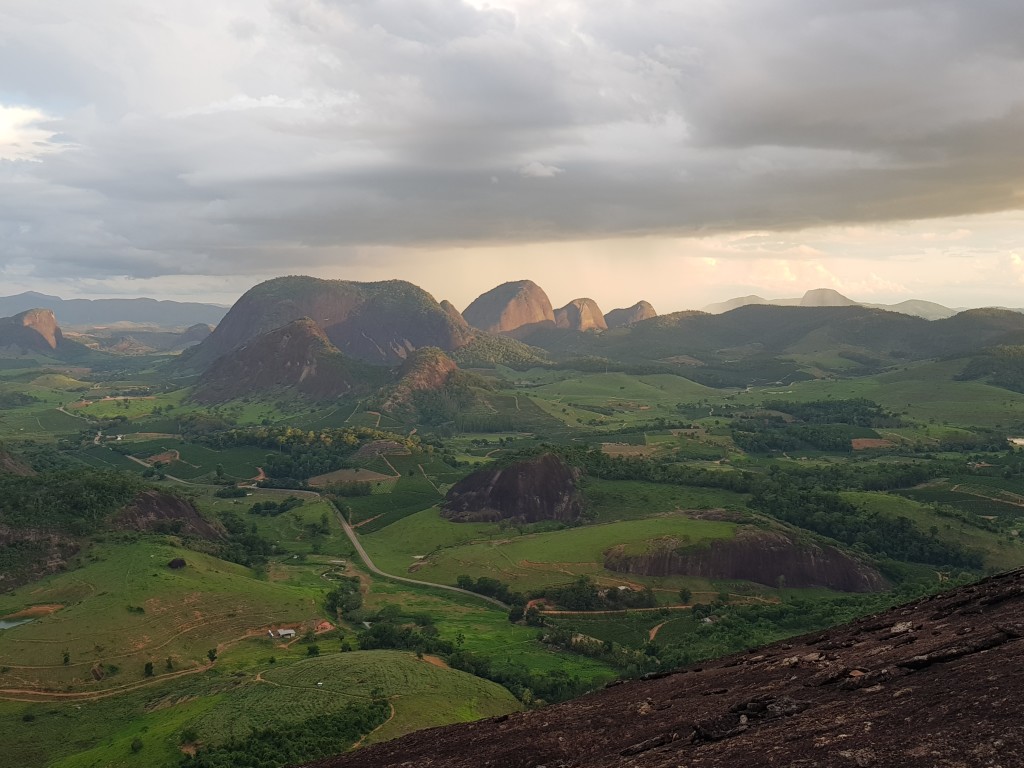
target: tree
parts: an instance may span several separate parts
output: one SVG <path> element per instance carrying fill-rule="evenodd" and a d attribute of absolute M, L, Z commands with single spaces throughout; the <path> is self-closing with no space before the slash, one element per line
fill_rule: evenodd
<path fill-rule="evenodd" d="M 144 745 L 142 741 L 139 737 L 135 737 L 132 741 L 130 746 L 132 753 L 137 753 L 142 750 Z"/>
<path fill-rule="evenodd" d="M 168 656 L 165 665 L 167 670 L 169 671 L 173 670 L 173 662 L 172 657 Z"/>
<path fill-rule="evenodd" d="M 218 654 L 216 648 L 212 648 L 207 651 L 207 657 L 212 664 L 217 658 Z"/>
<path fill-rule="evenodd" d="M 69 651 L 65 650 L 63 653 L 63 665 L 67 667 L 70 663 L 70 655 Z"/>
<path fill-rule="evenodd" d="M 682 603 L 686 605 L 689 605 L 692 599 L 692 591 L 688 588 L 681 588 L 679 592 L 679 598 Z"/>
<path fill-rule="evenodd" d="M 152 677 L 154 674 L 154 666 L 152 661 L 147 661 L 144 666 L 144 677 Z"/>
<path fill-rule="evenodd" d="M 307 647 L 307 656 L 320 656 L 320 649 L 318 645 L 314 644 Z"/>

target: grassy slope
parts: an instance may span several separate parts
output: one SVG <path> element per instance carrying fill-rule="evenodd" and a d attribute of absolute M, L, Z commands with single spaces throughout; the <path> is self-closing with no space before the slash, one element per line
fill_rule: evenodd
<path fill-rule="evenodd" d="M 667 536 L 694 541 L 732 537 L 735 528 L 733 524 L 694 520 L 681 516 L 669 516 L 595 525 L 512 538 L 498 537 L 493 528 L 474 528 L 465 532 L 461 530 L 466 524 L 447 522 L 433 509 L 418 513 L 379 532 L 363 537 L 364 545 L 380 567 L 395 573 L 405 573 L 418 555 L 431 555 L 415 573 L 417 578 L 438 583 L 454 583 L 459 574 L 487 575 L 512 584 L 521 589 L 564 583 L 577 575 L 602 573 L 603 553 L 610 547 L 621 544 L 632 550 L 644 551 L 648 542 L 656 538 Z M 467 537 L 484 534 L 489 539 L 465 543 Z"/>

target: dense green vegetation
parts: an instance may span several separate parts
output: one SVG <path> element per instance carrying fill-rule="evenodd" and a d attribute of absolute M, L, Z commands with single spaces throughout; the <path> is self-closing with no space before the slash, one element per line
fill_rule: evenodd
<path fill-rule="evenodd" d="M 25 613 L 32 621 L 0 632 L 0 736 L 13 760 L 30 767 L 274 765 L 299 762 L 419 728 L 498 714 L 578 695 L 615 677 L 647 674 L 823 627 L 992 571 L 1024 564 L 1024 454 L 1006 440 L 1024 434 L 1020 347 L 1001 345 L 963 359 L 915 360 L 898 336 L 879 346 L 874 314 L 855 332 L 843 320 L 850 312 L 827 310 L 820 332 L 847 339 L 842 349 L 805 344 L 791 312 L 771 313 L 777 327 L 756 340 L 708 327 L 706 315 L 673 316 L 598 335 L 553 331 L 532 339 L 548 349 L 483 334 L 452 356 L 464 367 L 442 386 L 312 403 L 281 392 L 205 408 L 189 400 L 191 379 L 170 379 L 149 360 L 56 373 L 24 360 L 0 363 L 0 432 L 12 468 L 31 467 L 42 474 L 26 478 L 7 473 L 0 453 L 0 525 L 25 536 L 0 549 L 0 574 L 29 574 L 38 581 L 0 593 L 0 618 Z M 864 595 L 660 571 L 616 572 L 605 567 L 610 550 L 635 558 L 654 552 L 706 551 L 751 530 L 783 532 L 797 541 L 836 546 L 885 577 L 892 590 Z M 452 523 L 438 509 L 450 487 L 478 466 L 501 466 L 550 450 L 577 468 L 587 513 L 574 521 Z M 184 495 L 195 502 L 209 538 L 191 535 L 183 520 L 152 520 L 146 533 L 125 532 L 111 521 L 148 486 Z M 350 522 L 379 569 L 437 587 L 393 582 L 366 569 L 341 527 L 337 512 Z M 396 284 L 380 288 L 384 307 L 407 301 L 434 312 L 431 301 Z M 950 327 L 949 353 L 978 331 L 961 323 Z M 301 280 L 273 288 L 284 293 L 306 290 Z M 48 574 L 29 572 L 39 562 L 53 565 Z M 477 594 L 444 592 L 452 584 Z"/>
<path fill-rule="evenodd" d="M 200 747 L 195 754 L 184 757 L 181 763 L 182 768 L 261 768 L 268 765 L 278 766 L 307 761 L 343 752 L 361 737 L 386 721 L 390 711 L 387 700 L 381 696 L 367 704 L 351 704 L 339 711 L 310 718 L 301 722 L 268 727 L 255 730 L 243 737 L 231 739 L 216 745 Z"/>

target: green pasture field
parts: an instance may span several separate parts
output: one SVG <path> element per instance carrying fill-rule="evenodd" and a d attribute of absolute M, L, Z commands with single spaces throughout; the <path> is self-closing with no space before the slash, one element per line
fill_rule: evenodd
<path fill-rule="evenodd" d="M 331 503 L 304 494 L 281 490 L 247 490 L 247 497 L 222 499 L 215 496 L 213 487 L 206 487 L 197 495 L 193 494 L 198 507 L 210 516 L 218 518 L 228 512 L 236 514 L 248 525 L 254 525 L 258 534 L 274 543 L 289 555 L 308 556 L 314 554 L 314 542 L 318 542 L 319 555 L 352 557 L 355 553 L 338 520 Z M 285 513 L 273 516 L 249 514 L 249 510 L 255 503 L 269 501 L 279 502 L 293 494 L 305 500 L 303 504 Z M 319 525 L 324 514 L 327 518 L 330 533 L 325 536 L 312 534 L 309 527 Z"/>
<path fill-rule="evenodd" d="M 580 575 L 588 574 L 609 582 L 622 583 L 626 577 L 603 571 L 603 552 L 616 545 L 626 545 L 627 551 L 644 552 L 652 539 L 669 536 L 694 543 L 717 538 L 730 538 L 735 532 L 734 524 L 690 519 L 681 515 L 672 515 L 614 523 L 601 524 L 522 536 L 507 532 L 503 537 L 491 539 L 494 529 L 480 529 L 477 524 L 454 523 L 441 519 L 436 510 L 427 510 L 361 538 L 368 552 L 382 570 L 398 574 L 407 572 L 412 564 L 421 563 L 415 570 L 416 578 L 437 583 L 453 584 L 459 575 L 490 576 L 523 590 L 565 583 Z M 458 542 L 461 536 L 487 534 L 488 540 Z M 466 525 L 475 526 L 465 533 L 461 530 Z"/>
<path fill-rule="evenodd" d="M 132 461 L 124 455 L 104 445 L 90 445 L 74 453 L 74 458 L 83 463 L 99 469 L 118 470 L 129 471 L 139 473 L 145 470 L 144 466 Z"/>
<path fill-rule="evenodd" d="M 544 674 L 561 670 L 588 682 L 595 688 L 614 678 L 617 674 L 607 664 L 590 658 L 558 652 L 538 641 L 536 628 L 510 623 L 505 612 L 472 597 L 377 579 L 366 599 L 367 610 L 376 610 L 386 605 L 398 605 L 406 617 L 425 612 L 434 617 L 439 634 L 444 639 L 458 643 L 461 638 L 466 651 L 488 658 L 495 666 L 521 664 L 534 672 Z"/>
<path fill-rule="evenodd" d="M 213 475 L 218 465 L 222 466 L 228 479 L 242 480 L 254 478 L 258 473 L 257 468 L 263 464 L 269 451 L 263 448 L 243 446 L 217 450 L 173 438 L 133 441 L 129 443 L 132 455 L 144 460 L 168 451 L 178 451 L 180 459 L 171 463 L 164 468 L 167 473 L 184 479 L 191 480 Z"/>
<path fill-rule="evenodd" d="M 170 655 L 179 671 L 204 666 L 208 648 L 236 643 L 248 634 L 282 622 L 297 624 L 316 620 L 322 615 L 316 592 L 254 578 L 251 570 L 212 557 L 147 538 L 132 542 L 97 544 L 82 557 L 83 567 L 49 577 L 0 596 L 0 617 L 37 605 L 61 605 L 61 610 L 0 633 L 0 689 L 65 689 L 91 692 L 140 682 L 145 661 L 162 662 Z M 115 666 L 120 670 L 95 681 L 91 670 L 99 665 Z M 184 558 L 188 566 L 179 570 L 168 569 L 167 562 L 176 557 Z M 62 664 L 63 651 L 69 653 L 69 664 Z"/>
<path fill-rule="evenodd" d="M 345 498 L 343 503 L 351 510 L 351 520 L 361 535 L 380 530 L 408 516 L 437 504 L 443 496 L 438 480 L 449 480 L 452 469 L 433 457 L 418 454 L 407 456 L 390 456 L 387 461 L 401 477 L 394 482 L 392 491 L 387 494 Z"/>
<path fill-rule="evenodd" d="M 939 425 L 966 427 L 1005 425 L 1024 420 L 1024 395 L 975 381 L 956 381 L 952 378 L 963 369 L 964 362 L 955 360 L 911 364 L 902 369 L 862 378 L 839 380 L 819 380 L 794 383 L 782 391 L 772 387 L 770 399 L 800 401 L 833 398 L 866 398 L 898 413 L 905 412 L 913 419 L 926 423 L 933 421 Z M 756 404 L 769 397 L 766 388 L 753 388 L 735 396 L 735 402 Z"/>
<path fill-rule="evenodd" d="M 746 495 L 724 490 L 650 483 L 639 481 L 617 481 L 587 478 L 584 485 L 584 491 L 588 504 L 596 514 L 599 522 L 639 519 L 676 510 L 698 510 L 745 507 Z"/>
<path fill-rule="evenodd" d="M 1004 570 L 1024 565 L 1024 545 L 1016 538 L 990 531 L 967 524 L 958 519 L 941 516 L 929 505 L 902 495 L 868 492 L 845 492 L 841 495 L 852 503 L 863 508 L 893 516 L 909 517 L 923 532 L 933 531 L 939 539 L 960 544 L 969 549 L 983 552 L 987 569 Z"/>
<path fill-rule="evenodd" d="M 500 715 L 521 709 L 519 702 L 504 687 L 457 670 L 439 667 L 404 651 L 355 651 L 347 653 L 334 653 L 285 665 L 273 665 L 260 673 L 260 682 L 250 681 L 204 713 L 193 723 L 202 741 L 216 743 L 247 734 L 253 729 L 281 722 L 298 722 L 320 714 L 335 711 L 351 703 L 370 700 L 373 689 L 379 689 L 391 700 L 395 710 L 395 719 L 374 734 L 376 740 L 392 738 L 420 729 Z"/>
<path fill-rule="evenodd" d="M 1019 518 L 1024 518 L 1024 498 L 969 481 L 959 483 L 946 483 L 901 491 L 899 495 L 924 503 L 936 503 L 950 506 L 962 512 L 981 517 L 997 518 L 1005 522 L 1011 522 Z"/>

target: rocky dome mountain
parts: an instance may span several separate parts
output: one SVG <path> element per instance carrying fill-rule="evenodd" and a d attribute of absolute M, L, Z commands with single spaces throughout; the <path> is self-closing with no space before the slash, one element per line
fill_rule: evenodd
<path fill-rule="evenodd" d="M 543 454 L 537 457 L 513 463 L 507 466 L 480 470 L 464 478 L 450 488 L 442 505 L 442 516 L 457 522 L 512 520 L 530 523 L 545 520 L 572 521 L 582 514 L 584 506 L 577 484 L 580 473 L 555 454 Z"/>
<path fill-rule="evenodd" d="M 642 300 L 631 307 L 614 309 L 605 314 L 604 318 L 607 328 L 613 328 L 626 327 L 658 316 L 654 307 L 648 301 Z"/>
<path fill-rule="evenodd" d="M 332 399 L 351 392 L 365 389 L 364 378 L 351 370 L 356 361 L 347 361 L 317 324 L 307 317 L 290 322 L 285 326 L 253 338 L 241 347 L 215 360 L 201 377 L 192 396 L 193 401 L 206 404 L 220 403 L 256 393 L 266 393 L 292 389 L 314 400 Z"/>
<path fill-rule="evenodd" d="M 398 364 L 416 349 L 432 345 L 447 351 L 456 350 L 471 341 L 472 333 L 467 325 L 445 309 L 426 291 L 408 282 L 396 280 L 370 283 L 292 276 L 273 279 L 253 287 L 239 299 L 208 338 L 182 356 L 182 366 L 194 370 L 203 370 L 219 357 L 240 347 L 256 337 L 305 317 L 311 318 L 333 345 L 345 355 L 367 363 Z"/>
<path fill-rule="evenodd" d="M 36 352 L 47 354 L 54 352 L 64 345 L 63 335 L 52 309 L 33 308 L 7 318 L 0 318 L 0 348 L 6 347 L 25 354 Z"/>
<path fill-rule="evenodd" d="M 1024 765 L 1024 729 L 1020 726 L 1019 693 L 1024 687 L 1024 570 L 1017 570 L 939 595 L 931 596 L 841 626 L 638 681 L 617 683 L 573 701 L 467 724 L 435 728 L 310 764 L 310 768 L 393 768 L 413 766 L 532 768 L 539 766 L 570 768 L 765 768 L 968 768 Z"/>
<path fill-rule="evenodd" d="M 502 284 L 481 295 L 464 310 L 462 315 L 472 327 L 494 334 L 505 334 L 520 338 L 539 328 L 555 326 L 555 314 L 549 298 L 537 284 L 529 279 Z"/>
<path fill-rule="evenodd" d="M 792 588 L 819 587 L 848 592 L 868 592 L 881 591 L 889 585 L 876 569 L 831 546 L 796 540 L 785 533 L 754 528 L 741 528 L 733 538 L 714 540 L 705 545 L 680 546 L 679 541 L 661 540 L 647 553 L 628 553 L 624 547 L 615 547 L 605 553 L 604 568 L 616 572 L 655 577 L 685 576 L 701 578 L 751 581 L 773 587 L 781 583 Z"/>
<path fill-rule="evenodd" d="M 587 298 L 579 298 L 554 311 L 556 328 L 567 329 L 583 332 L 591 330 L 607 330 L 607 325 L 602 311 L 594 300 Z"/>

